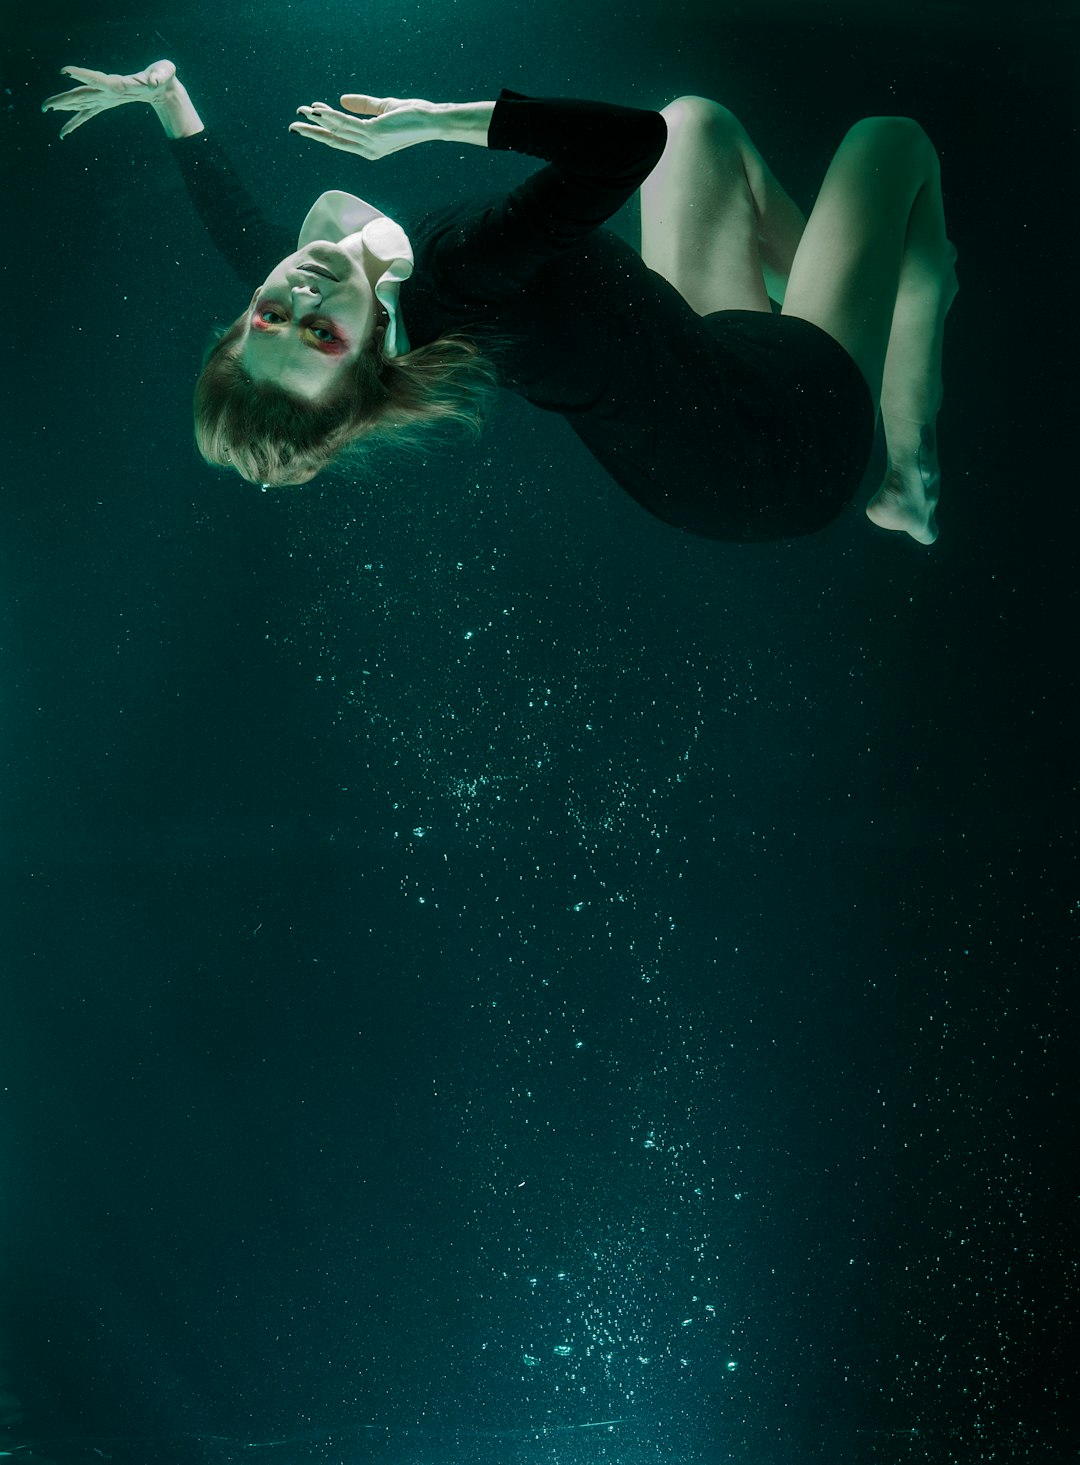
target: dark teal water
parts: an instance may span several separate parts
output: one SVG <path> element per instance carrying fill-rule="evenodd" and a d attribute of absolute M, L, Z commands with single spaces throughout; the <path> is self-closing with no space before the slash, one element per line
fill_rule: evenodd
<path fill-rule="evenodd" d="M 1075 1459 L 1076 500 L 1069 280 L 1075 228 L 1074 17 L 974 6 L 747 5 L 205 4 L 9 14 L 3 150 L 9 213 L 4 278 L 4 901 L 1 1437 L 14 1460 L 432 1465 L 838 1465 Z M 347 90 L 468 101 L 513 88 L 654 106 L 693 91 L 729 104 L 804 209 L 847 125 L 866 113 L 915 115 L 938 145 L 961 289 L 946 335 L 941 538 L 930 550 L 871 529 L 857 503 L 824 535 L 744 548 L 679 537 L 625 498 L 558 420 L 504 396 L 480 444 L 270 495 L 204 468 L 190 440 L 190 389 L 210 326 L 233 319 L 244 296 L 201 232 L 151 113 L 128 106 L 57 142 L 60 120 L 37 111 L 68 62 L 127 72 L 167 55 L 273 216 L 296 226 L 319 191 L 344 186 L 384 206 L 513 184 L 531 161 L 434 144 L 367 167 L 287 136 L 295 106 Z M 614 225 L 636 240 L 632 207 Z"/>

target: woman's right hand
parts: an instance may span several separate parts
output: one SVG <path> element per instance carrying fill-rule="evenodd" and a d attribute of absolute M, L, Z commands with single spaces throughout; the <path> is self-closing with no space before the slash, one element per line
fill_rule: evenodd
<path fill-rule="evenodd" d="M 289 130 L 335 149 L 349 152 L 369 160 L 376 160 L 392 153 L 424 142 L 440 140 L 444 137 L 444 115 L 450 110 L 447 106 L 420 99 L 379 98 L 360 94 L 346 94 L 340 98 L 344 111 L 337 111 L 321 101 L 298 109 L 306 121 L 292 123 Z"/>
<path fill-rule="evenodd" d="M 68 111 L 79 114 L 65 123 L 59 134 L 61 140 L 102 111 L 130 102 L 144 102 L 159 108 L 166 99 L 168 88 L 176 73 L 176 66 L 170 60 L 161 60 L 137 73 L 128 75 L 110 74 L 73 66 L 62 67 L 62 73 L 83 84 L 48 98 L 42 103 L 42 111 Z"/>

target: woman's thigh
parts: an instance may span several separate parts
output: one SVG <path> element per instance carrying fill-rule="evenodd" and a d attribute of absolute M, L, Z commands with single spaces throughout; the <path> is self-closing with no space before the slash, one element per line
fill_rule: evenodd
<path fill-rule="evenodd" d="M 647 266 L 668 280 L 700 316 L 726 309 L 769 311 L 758 239 L 758 217 L 743 161 L 742 144 L 750 142 L 739 122 L 729 110 L 702 97 L 682 96 L 663 109 L 668 128 L 668 142 L 662 157 L 641 188 L 641 255 Z"/>
<path fill-rule="evenodd" d="M 903 117 L 865 118 L 850 129 L 833 158 L 795 254 L 782 312 L 804 318 L 824 329 L 848 351 L 865 375 L 875 403 L 880 399 L 882 377 L 899 282 L 907 228 L 914 199 L 925 182 L 937 176 L 938 160 L 932 145 L 918 123 Z"/>

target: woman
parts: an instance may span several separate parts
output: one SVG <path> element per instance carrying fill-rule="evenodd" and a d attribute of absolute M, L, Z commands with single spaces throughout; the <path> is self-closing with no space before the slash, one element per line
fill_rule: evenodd
<path fill-rule="evenodd" d="M 778 184 L 735 116 L 700 97 L 679 97 L 660 113 L 595 102 L 532 98 L 505 89 L 496 102 L 453 104 L 345 94 L 339 110 L 315 102 L 289 130 L 369 161 L 423 142 L 450 141 L 528 153 L 549 163 L 509 193 L 434 210 L 405 228 L 353 194 L 324 193 L 307 216 L 296 247 L 262 216 L 199 117 L 171 62 L 162 61 L 131 77 L 64 68 L 81 85 L 46 100 L 43 108 L 75 112 L 61 138 L 107 107 L 144 100 L 157 110 L 196 207 L 219 248 L 242 276 L 257 283 L 268 259 L 280 258 L 243 313 L 208 351 L 195 391 L 196 436 L 203 457 L 265 484 L 304 483 L 335 459 L 377 441 L 416 443 L 428 425 L 453 419 L 475 427 L 494 382 L 564 416 L 611 476 L 649 512 L 683 530 L 722 540 L 774 539 L 812 532 L 831 522 L 856 490 L 867 464 L 879 404 L 888 448 L 888 474 L 866 509 L 874 523 L 933 543 L 939 480 L 935 425 L 941 399 L 942 324 L 956 291 L 955 250 L 946 238 L 937 154 L 919 124 L 899 116 L 863 119 L 848 131 L 830 166 L 808 222 Z M 640 256 L 603 225 L 640 187 L 642 242 Z"/>

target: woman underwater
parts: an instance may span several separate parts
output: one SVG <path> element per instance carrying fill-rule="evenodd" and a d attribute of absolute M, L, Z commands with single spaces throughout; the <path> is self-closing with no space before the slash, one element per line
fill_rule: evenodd
<path fill-rule="evenodd" d="M 247 308 L 207 351 L 195 390 L 195 436 L 204 460 L 266 485 L 298 484 L 377 441 L 416 445 L 433 424 L 452 420 L 476 428 L 496 384 L 564 417 L 611 476 L 648 511 L 681 530 L 720 540 L 777 539 L 823 529 L 854 495 L 868 463 L 879 404 L 889 453 L 887 474 L 865 511 L 879 526 L 933 543 L 939 483 L 936 435 L 944 319 L 956 291 L 955 250 L 946 237 L 938 157 L 921 126 L 904 117 L 863 118 L 842 139 L 808 221 L 777 182 L 737 118 L 717 102 L 681 96 L 659 112 L 587 101 L 530 97 L 504 89 L 496 102 L 446 104 L 346 94 L 337 109 L 315 102 L 289 130 L 369 161 L 424 142 L 447 141 L 530 154 L 547 164 L 505 195 L 467 199 L 400 224 L 352 193 L 325 192 L 303 222 L 297 245 L 262 214 L 199 117 L 171 62 L 161 61 L 132 76 L 63 68 L 80 86 L 46 99 L 42 110 L 72 111 L 61 138 L 107 108 L 138 100 L 155 108 L 197 210 L 222 254 L 255 290 Z M 603 225 L 640 188 L 641 254 Z"/>

